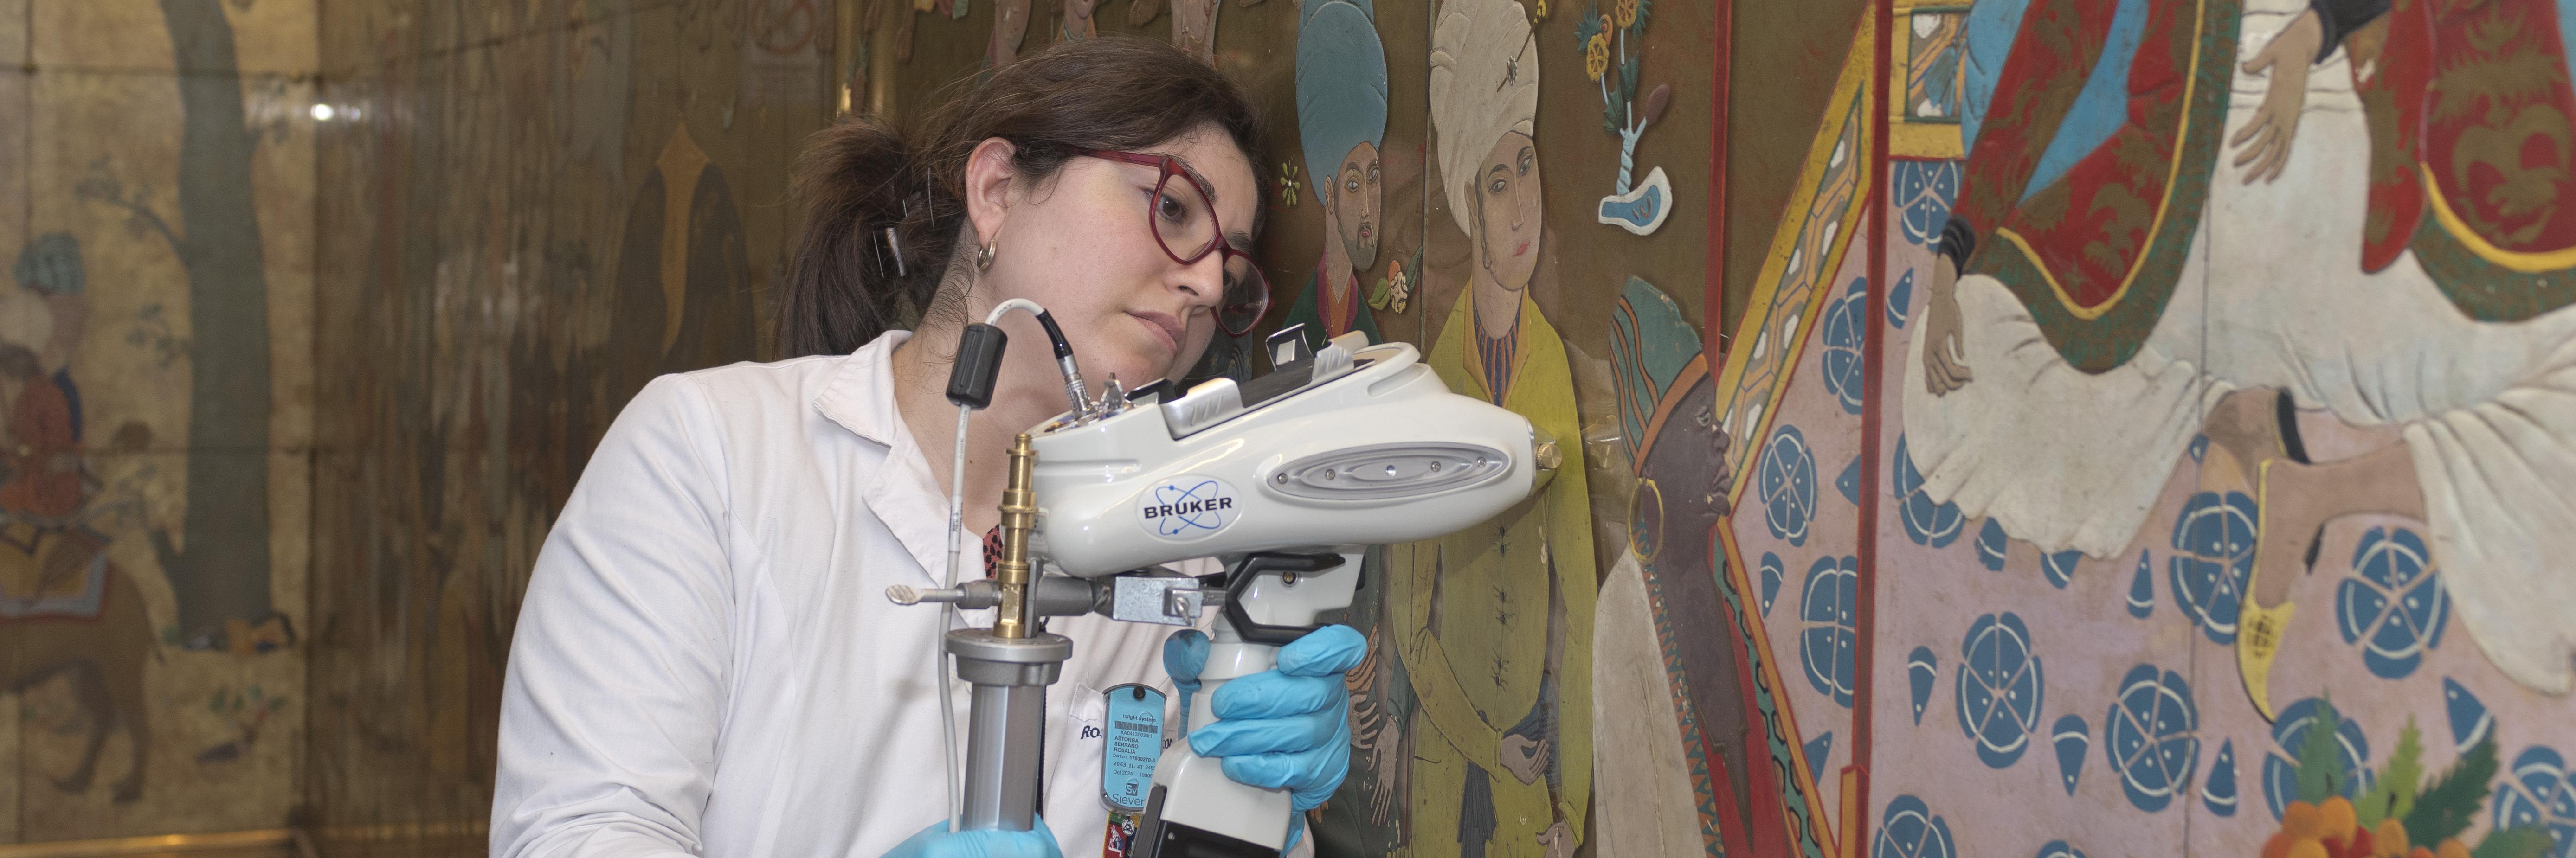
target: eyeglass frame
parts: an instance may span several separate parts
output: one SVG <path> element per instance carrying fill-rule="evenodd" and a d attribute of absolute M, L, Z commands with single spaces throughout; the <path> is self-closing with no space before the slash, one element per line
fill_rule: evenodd
<path fill-rule="evenodd" d="M 1165 254 L 1177 264 L 1192 265 L 1214 252 L 1220 256 L 1220 274 L 1228 258 L 1241 256 L 1258 282 L 1256 309 L 1240 331 L 1226 325 L 1222 291 L 1219 304 L 1212 313 L 1219 329 L 1230 337 L 1240 337 L 1251 331 L 1267 313 L 1270 302 L 1268 283 L 1257 260 L 1249 253 L 1233 248 L 1226 240 L 1221 218 L 1215 212 L 1214 191 L 1183 162 L 1175 156 L 1108 150 L 1081 150 L 1073 154 L 1117 162 L 1158 168 L 1160 172 L 1155 188 L 1155 199 L 1162 197 L 1165 185 L 1175 176 L 1185 179 L 1207 204 L 1212 230 L 1210 243 L 1186 258 L 1171 248 L 1154 221 L 1153 199 L 1149 199 L 1146 215 L 1148 231 Z"/>

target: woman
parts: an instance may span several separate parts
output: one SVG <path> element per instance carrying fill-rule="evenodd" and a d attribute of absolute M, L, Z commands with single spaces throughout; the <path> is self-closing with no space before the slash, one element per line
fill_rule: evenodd
<path fill-rule="evenodd" d="M 1256 114 L 1239 89 L 1209 66 L 1158 42 L 1111 38 L 1054 46 L 1006 67 L 943 105 L 918 137 L 861 119 L 820 133 L 798 179 L 809 213 L 779 314 L 782 361 L 666 376 L 646 385 L 607 433 L 541 553 L 519 623 L 504 699 L 492 837 L 494 855 L 768 855 L 937 856 L 1098 854 L 1104 834 L 1097 720 L 1086 738 L 1077 724 L 1113 685 L 1152 682 L 1153 630 L 1084 616 L 1055 622 L 1078 646 L 1049 697 L 1041 825 L 1033 832 L 948 832 L 934 637 L 941 613 L 887 603 L 889 584 L 931 585 L 946 565 L 944 510 L 956 413 L 942 394 L 961 327 L 1007 299 L 1030 298 L 1049 309 L 1092 374 L 1135 386 L 1189 368 L 1220 327 L 1248 328 L 1266 305 L 1266 289 L 1243 249 L 1257 226 Z M 1295 790 L 1301 811 L 1338 785 L 1348 750 L 1330 739 L 1346 714 L 1340 675 L 1361 655 L 1357 633 L 1335 626 L 1283 649 L 1280 663 L 1301 668 L 1271 683 L 1305 698 L 1243 719 L 1247 695 L 1217 695 L 1211 707 L 1224 722 L 1192 733 L 1193 745 L 1248 783 Z M 970 423 L 963 489 L 967 525 L 980 533 L 996 525 L 1007 439 L 1066 407 L 1041 329 L 1018 314 L 1001 323 L 1012 338 L 993 403 Z M 1192 690 L 1205 637 L 1185 631 L 1167 648 L 1181 690 Z M 917 332 L 890 329 L 914 307 L 925 308 Z M 1196 226 L 1205 242 L 1176 241 Z"/>

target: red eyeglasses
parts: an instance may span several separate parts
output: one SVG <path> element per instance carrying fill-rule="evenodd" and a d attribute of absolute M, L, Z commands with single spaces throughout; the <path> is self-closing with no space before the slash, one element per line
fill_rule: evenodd
<path fill-rule="evenodd" d="M 1251 256 L 1228 245 L 1212 206 L 1213 193 L 1203 181 L 1172 156 L 1095 150 L 1077 153 L 1086 156 L 1156 168 L 1161 171 L 1148 210 L 1148 225 L 1158 244 L 1171 259 L 1182 265 L 1191 265 L 1213 252 L 1221 256 L 1225 291 L 1216 312 L 1217 321 L 1228 336 L 1241 336 L 1252 329 L 1265 313 L 1270 299 L 1267 283 Z"/>

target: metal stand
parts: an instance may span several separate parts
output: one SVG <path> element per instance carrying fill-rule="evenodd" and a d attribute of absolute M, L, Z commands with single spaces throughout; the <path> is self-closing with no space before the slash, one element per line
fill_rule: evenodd
<path fill-rule="evenodd" d="M 1026 831 L 1034 827 L 1039 799 L 1045 687 L 1058 679 L 1062 664 L 1071 654 L 1072 642 L 1064 636 L 1044 632 L 1026 638 L 1002 638 L 985 629 L 961 629 L 948 632 L 945 649 L 956 658 L 957 676 L 973 684 L 961 828 L 968 830 L 1001 829 Z"/>

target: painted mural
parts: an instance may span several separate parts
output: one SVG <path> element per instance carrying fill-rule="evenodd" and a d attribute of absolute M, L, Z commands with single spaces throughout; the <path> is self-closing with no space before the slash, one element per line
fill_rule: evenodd
<path fill-rule="evenodd" d="M 0 289 L 0 714 L 0 842 L 278 825 L 298 800 L 308 621 L 305 598 L 311 435 L 312 149 L 313 4 L 170 3 L 143 5 L 18 4 L 7 10 L 15 38 L 0 109 L 26 145 L 4 152 L 14 179 L 0 242 L 11 269 Z"/>
<path fill-rule="evenodd" d="M 2548 558 L 2567 521 L 2560 458 L 2561 254 L 2570 12 L 2547 3 L 1898 2 L 1854 37 L 1835 99 L 1819 107 L 1811 153 L 1717 377 L 1719 521 L 1705 563 L 1680 574 L 1644 555 L 1652 531 L 1633 521 L 1646 613 L 1661 631 L 1679 752 L 1627 751 L 1651 782 L 1631 794 L 1658 808 L 1695 800 L 1713 853 L 1904 856 L 2149 854 L 2566 856 L 2576 852 L 2566 748 L 2576 743 L 2576 634 L 2569 631 L 2570 580 Z M 1622 402 L 1666 402 L 1681 376 L 1640 332 Z M 1689 648 L 1708 633 L 1727 637 L 1725 658 L 1695 661 Z M 1738 746 L 1710 729 L 1733 719 L 1754 735 Z M 1715 603 L 1690 590 L 1700 575 L 1715 581 Z"/>

